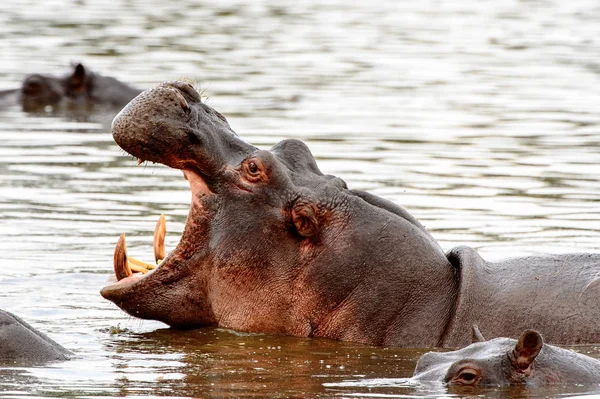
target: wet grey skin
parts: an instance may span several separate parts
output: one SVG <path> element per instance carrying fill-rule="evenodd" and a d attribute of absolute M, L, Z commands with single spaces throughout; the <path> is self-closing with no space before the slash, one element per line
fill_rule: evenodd
<path fill-rule="evenodd" d="M 35 329 L 19 317 L 9 312 L 0 310 L 0 364 L 6 365 L 17 364 L 38 364 L 57 361 L 64 361 L 70 359 L 73 354 L 41 332 Z"/>
<path fill-rule="evenodd" d="M 83 108 L 96 106 L 111 107 L 120 109 L 142 91 L 111 77 L 104 76 L 88 69 L 81 64 L 75 64 L 71 72 L 61 76 L 55 76 L 47 74 L 33 74 L 26 76 L 20 88 L 16 89 L 0 91 L 0 106 L 6 106 L 16 104 L 20 104 L 25 112 L 33 112 L 44 111 L 49 107 L 56 111 L 62 108 Z"/>
<path fill-rule="evenodd" d="M 470 344 L 472 324 L 478 324 L 490 337 L 516 336 L 528 328 L 539 329 L 553 343 L 599 342 L 600 255 L 574 254 L 513 258 L 491 264 L 469 247 L 459 247 L 445 253 L 428 231 L 404 208 L 364 191 L 349 189 L 343 179 L 322 173 L 307 146 L 299 140 L 284 140 L 268 150 L 258 149 L 237 136 L 223 115 L 202 102 L 196 90 L 186 82 L 166 82 L 137 96 L 113 120 L 112 133 L 117 145 L 135 157 L 181 170 L 191 186 L 192 200 L 186 226 L 179 244 L 153 272 L 128 276 L 125 246 L 120 243 L 115 251 L 115 269 L 122 280 L 104 287 L 100 293 L 132 316 L 160 320 L 174 327 L 217 326 L 251 332 L 278 333 L 306 337 L 317 336 L 369 344 L 420 347 L 460 347 Z"/>
<path fill-rule="evenodd" d="M 474 343 L 462 349 L 450 352 L 428 352 L 419 359 L 412 380 L 424 382 L 429 381 L 443 382 L 450 386 L 501 386 L 522 385 L 534 387 L 555 384 L 571 383 L 576 384 L 600 382 L 600 361 L 585 355 L 544 343 L 541 334 L 532 330 L 527 330 L 517 340 L 508 338 L 497 338 L 487 341 Z"/>

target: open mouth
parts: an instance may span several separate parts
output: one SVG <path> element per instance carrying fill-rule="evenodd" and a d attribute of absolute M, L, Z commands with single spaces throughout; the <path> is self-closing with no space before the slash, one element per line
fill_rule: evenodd
<path fill-rule="evenodd" d="M 113 262 L 114 270 L 114 275 L 110 277 L 102 291 L 104 293 L 125 288 L 132 285 L 155 272 L 164 264 L 178 262 L 174 259 L 170 261 L 173 256 L 167 255 L 165 247 L 166 227 L 166 220 L 164 215 L 160 215 L 155 227 L 153 239 L 154 263 L 148 262 L 127 255 L 126 240 L 125 232 L 120 236 L 115 247 Z M 202 211 L 201 198 L 207 195 L 214 195 L 202 177 L 194 172 L 184 170 L 183 173 L 190 186 L 192 197 L 190 212 L 186 226 L 194 220 L 192 215 Z M 173 253 L 182 252 L 177 250 L 184 239 L 183 237 Z"/>
<path fill-rule="evenodd" d="M 166 257 L 165 252 L 164 240 L 166 233 L 166 221 L 164 215 L 161 214 L 155 228 L 153 241 L 154 255 L 156 264 L 149 263 L 129 256 L 127 255 L 125 233 L 121 235 L 116 245 L 114 255 L 114 269 L 116 281 L 120 281 L 132 277 L 136 273 L 145 274 L 155 269 L 162 261 Z M 137 279 L 137 276 L 132 279 Z"/>

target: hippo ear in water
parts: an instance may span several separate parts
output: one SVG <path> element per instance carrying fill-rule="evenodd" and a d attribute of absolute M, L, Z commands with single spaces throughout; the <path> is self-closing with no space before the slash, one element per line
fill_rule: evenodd
<path fill-rule="evenodd" d="M 70 78 L 69 87 L 73 92 L 78 93 L 85 91 L 86 87 L 86 81 L 87 81 L 86 77 L 87 73 L 85 68 L 80 62 L 74 66 L 74 71 Z"/>
<path fill-rule="evenodd" d="M 519 338 L 513 350 L 513 364 L 517 370 L 526 375 L 529 375 L 531 371 L 531 365 L 540 352 L 543 346 L 543 338 L 537 331 L 531 330 L 526 330 Z"/>
<path fill-rule="evenodd" d="M 483 342 L 487 341 L 486 340 L 476 324 L 473 324 L 472 329 L 472 343 Z"/>
<path fill-rule="evenodd" d="M 299 234 L 304 237 L 313 237 L 318 231 L 317 209 L 315 204 L 307 200 L 297 200 L 292 209 L 292 219 L 295 227 Z"/>

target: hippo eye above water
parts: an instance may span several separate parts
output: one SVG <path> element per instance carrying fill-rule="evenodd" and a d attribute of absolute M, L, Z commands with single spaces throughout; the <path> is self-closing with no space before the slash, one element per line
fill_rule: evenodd
<path fill-rule="evenodd" d="M 458 385 L 475 385 L 481 379 L 480 372 L 474 368 L 468 367 L 469 368 L 464 368 L 452 379 L 451 383 Z"/>
<path fill-rule="evenodd" d="M 478 376 L 474 373 L 468 372 L 464 372 L 458 377 L 461 379 L 465 381 L 473 381 Z"/>

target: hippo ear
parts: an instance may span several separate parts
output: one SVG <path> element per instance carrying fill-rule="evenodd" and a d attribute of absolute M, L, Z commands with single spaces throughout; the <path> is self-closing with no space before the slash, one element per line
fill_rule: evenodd
<path fill-rule="evenodd" d="M 517 342 L 513 351 L 514 358 L 513 362 L 515 367 L 522 372 L 528 375 L 531 365 L 540 352 L 543 346 L 543 338 L 537 331 L 531 330 L 526 330 L 520 337 Z"/>
<path fill-rule="evenodd" d="M 86 77 L 87 73 L 85 67 L 80 63 L 74 66 L 74 71 L 70 78 L 70 86 L 73 91 L 77 92 L 81 92 L 85 90 L 86 86 Z"/>
<path fill-rule="evenodd" d="M 314 203 L 304 200 L 299 200 L 293 205 L 291 213 L 292 213 L 292 220 L 297 231 L 301 236 L 306 237 L 314 236 L 318 231 L 319 226 L 317 218 L 317 209 Z"/>

